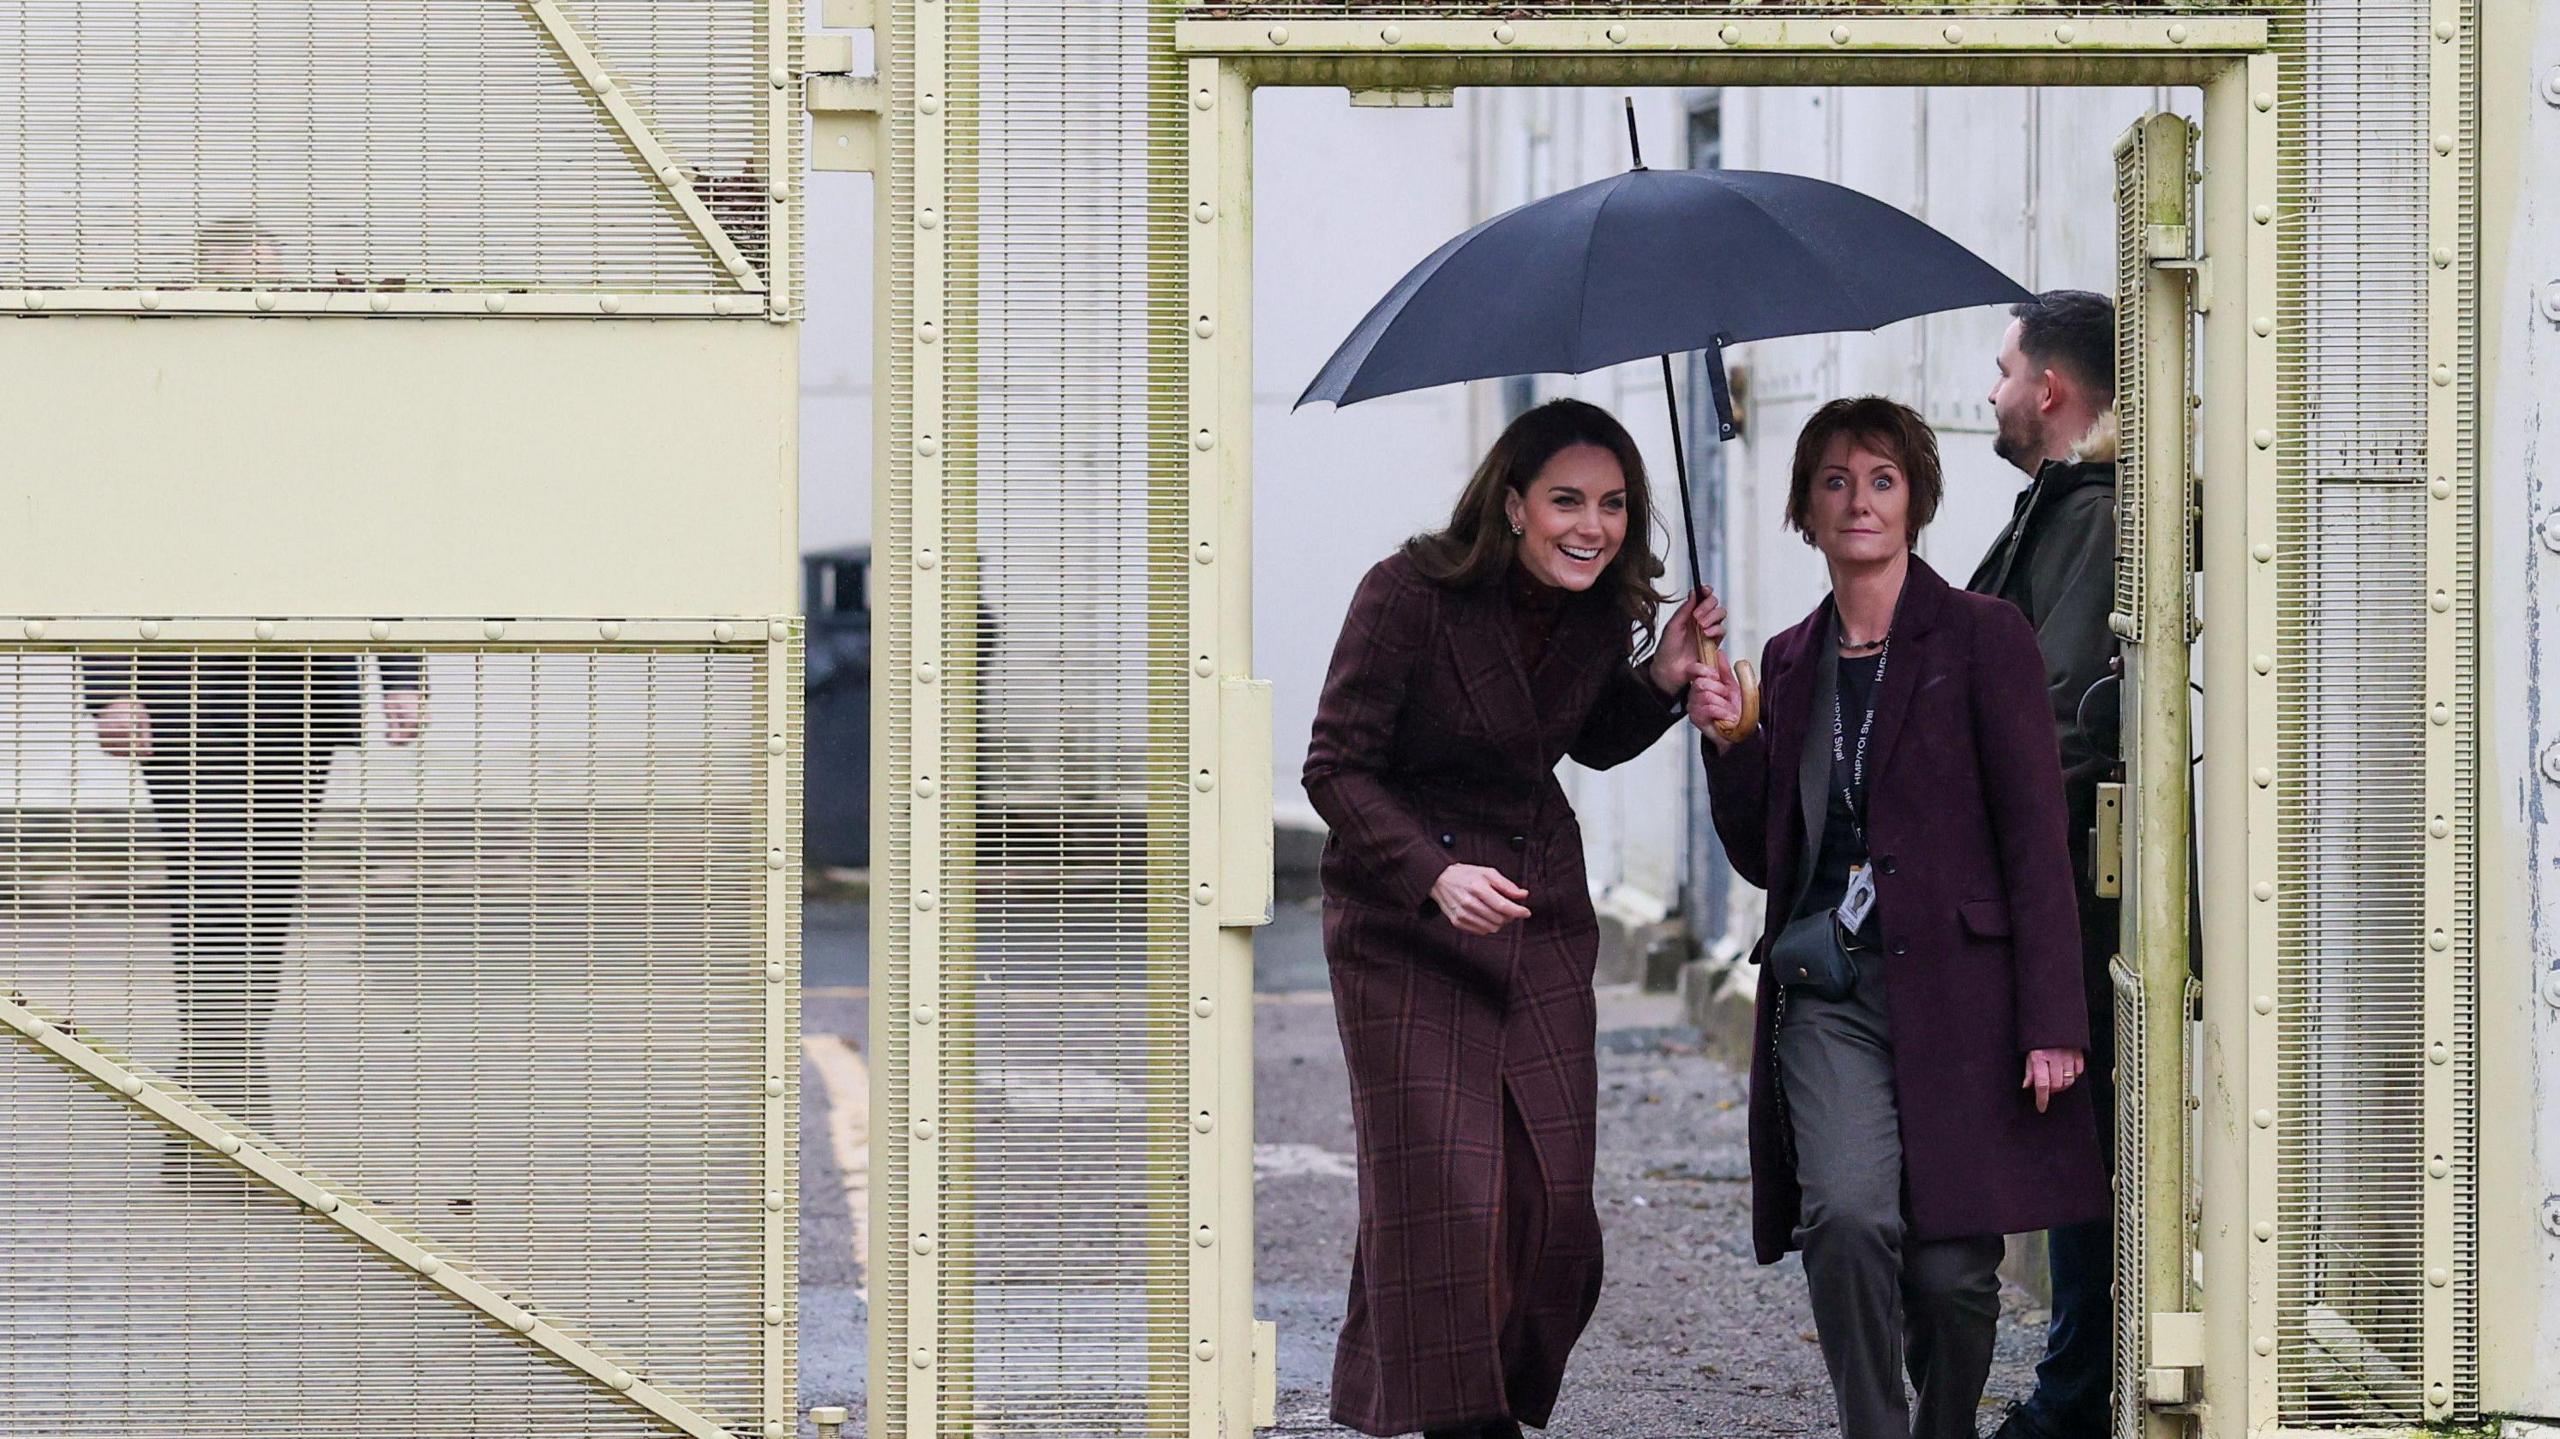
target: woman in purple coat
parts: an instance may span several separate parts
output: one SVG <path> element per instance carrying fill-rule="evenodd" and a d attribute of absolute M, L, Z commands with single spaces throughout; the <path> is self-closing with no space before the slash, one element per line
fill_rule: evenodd
<path fill-rule="evenodd" d="M 1678 721 L 1697 660 L 1695 604 L 1683 604 L 1648 660 L 1633 654 L 1658 605 L 1645 474 L 1633 441 L 1608 413 L 1578 401 L 1556 401 L 1522 414 L 1491 447 L 1443 530 L 1419 537 L 1368 572 L 1354 597 L 1322 692 L 1305 769 L 1306 791 L 1331 828 L 1322 863 L 1325 946 L 1351 1083 L 1359 1166 L 1359 1234 L 1334 1373 L 1334 1419 L 1368 1434 L 1517 1439 L 1520 1423 L 1544 1426 L 1601 1282 L 1601 1235 L 1592 1196 L 1596 1087 L 1593 973 L 1598 941 L 1577 823 L 1554 772 L 1561 758 L 1604 769 L 1638 755 Z"/>
<path fill-rule="evenodd" d="M 1761 948 L 1750 1126 L 1756 1249 L 1765 1264 L 1799 1248 L 1845 1439 L 1972 1439 L 1996 1330 L 2001 1235 L 2093 1220 L 2108 1202 L 2081 1075 L 2089 1038 L 2057 741 L 2034 631 L 2008 602 L 1955 590 L 1910 551 L 1941 496 L 1936 438 L 1909 408 L 1874 397 L 1830 402 L 1810 419 L 1797 444 L 1786 519 L 1826 558 L 1833 590 L 1807 618 L 1767 643 L 1762 664 L 1765 728 L 1735 744 L 1717 733 L 1739 710 L 1729 665 L 1693 681 L 1690 715 L 1705 733 L 1713 820 L 1739 874 L 1769 894 Z"/>

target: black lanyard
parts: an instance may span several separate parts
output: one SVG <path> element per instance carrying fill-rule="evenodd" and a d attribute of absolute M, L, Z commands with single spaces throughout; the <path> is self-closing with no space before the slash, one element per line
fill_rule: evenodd
<path fill-rule="evenodd" d="M 1885 680 L 1890 647 L 1890 630 L 1878 652 L 1876 670 L 1867 695 L 1866 705 L 1857 737 L 1853 759 L 1848 752 L 1838 676 L 1835 671 L 1833 703 L 1833 739 L 1832 756 L 1835 775 L 1844 758 L 1850 761 L 1851 772 L 1840 793 L 1852 821 L 1852 837 L 1862 858 L 1868 853 L 1861 799 L 1865 792 L 1865 768 L 1872 729 Z"/>

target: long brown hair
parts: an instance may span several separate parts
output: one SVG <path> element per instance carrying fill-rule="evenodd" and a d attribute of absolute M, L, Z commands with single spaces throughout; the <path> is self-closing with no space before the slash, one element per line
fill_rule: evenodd
<path fill-rule="evenodd" d="M 1626 483 L 1626 536 L 1617 554 L 1592 587 L 1651 642 L 1656 607 L 1666 600 L 1650 583 L 1666 571 L 1652 547 L 1652 510 L 1644 462 L 1630 434 L 1605 409 L 1576 399 L 1556 399 L 1532 408 L 1511 421 L 1474 471 L 1444 528 L 1409 539 L 1403 550 L 1426 579 L 1462 589 L 1498 581 L 1517 562 L 1518 538 L 1511 534 L 1505 501 L 1513 493 L 1525 499 L 1538 474 L 1559 452 L 1578 444 L 1592 444 L 1612 453 Z"/>

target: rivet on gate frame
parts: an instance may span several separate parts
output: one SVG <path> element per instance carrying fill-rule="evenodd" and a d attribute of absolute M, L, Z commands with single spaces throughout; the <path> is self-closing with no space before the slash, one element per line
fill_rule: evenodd
<path fill-rule="evenodd" d="M 1204 540 L 1196 544 L 1194 550 L 1195 560 L 1202 565 L 1213 564 L 1216 556 L 1215 548 L 1212 542 Z"/>
<path fill-rule="evenodd" d="M 1285 25 L 1275 25 L 1270 27 L 1266 33 L 1270 43 L 1276 46 L 1287 44 L 1290 38 L 1290 32 Z"/>
<path fill-rule="evenodd" d="M 505 296 L 497 294 L 491 294 L 484 301 L 484 307 L 491 313 L 501 313 L 506 309 L 507 301 Z"/>
<path fill-rule="evenodd" d="M 915 567 L 922 570 L 932 570 L 938 565 L 938 552 L 930 546 L 919 549 L 914 560 Z"/>
<path fill-rule="evenodd" d="M 258 640 L 265 641 L 273 640 L 278 632 L 275 624 L 271 621 L 258 621 L 253 628 L 253 633 Z"/>
<path fill-rule="evenodd" d="M 2252 212 L 2253 221 L 2261 225 L 2270 223 L 2273 217 L 2273 210 L 2271 206 L 2264 204 L 2260 204 L 2253 207 Z"/>
<path fill-rule="evenodd" d="M 2271 673 L 2273 666 L 2273 659 L 2269 654 L 2260 653 L 2252 657 L 2252 668 L 2257 674 L 2264 675 Z"/>
<path fill-rule="evenodd" d="M 2254 884 L 2252 888 L 2253 897 L 2261 902 L 2271 901 L 2275 894 L 2275 888 L 2271 882 L 2261 880 Z"/>
<path fill-rule="evenodd" d="M 2431 1158 L 2425 1170 L 2430 1178 L 2441 1180 L 2448 1177 L 2451 1171 L 2448 1163 L 2441 1156 Z"/>
<path fill-rule="evenodd" d="M 771 1212 L 779 1212 L 785 1207 L 786 1201 L 785 1197 L 780 1190 L 768 1190 L 764 1197 L 764 1204 L 766 1209 Z"/>
<path fill-rule="evenodd" d="M 2253 432 L 2252 437 L 2252 444 L 2261 451 L 2272 447 L 2274 437 L 2271 431 L 2266 429 L 2260 429 Z"/>
<path fill-rule="evenodd" d="M 2456 27 L 2449 21 L 2439 21 L 2433 28 L 2434 37 L 2440 42 L 2450 41 L 2456 33 Z"/>
<path fill-rule="evenodd" d="M 2254 1126 L 2262 1129 L 2271 1128 L 2274 1121 L 2273 1111 L 2263 1108 L 2255 1110 L 2252 1116 L 2252 1122 Z"/>
<path fill-rule="evenodd" d="M 2438 133 L 2432 138 L 2432 147 L 2438 156 L 2451 156 L 2455 147 L 2454 139 L 2450 134 Z"/>
<path fill-rule="evenodd" d="M 2438 477 L 2430 482 L 2429 491 L 2432 497 L 2440 500 L 2449 498 L 2452 492 L 2451 481 L 2442 477 Z M 2547 533 L 2546 540 L 2555 548 L 2560 548 L 2560 539 L 2553 539 Z"/>
<path fill-rule="evenodd" d="M 2261 1220 L 2257 1222 L 2252 1229 L 2253 1236 L 2262 1243 L 2271 1240 L 2275 1234 L 2274 1226 L 2269 1222 Z"/>
<path fill-rule="evenodd" d="M 734 626 L 726 622 L 715 623 L 713 630 L 713 637 L 715 642 L 726 643 L 732 641 L 735 637 L 735 630 Z"/>
<path fill-rule="evenodd" d="M 1830 38 L 1835 45 L 1844 45 L 1848 43 L 1851 37 L 1850 28 L 1844 25 L 1837 25 L 1830 31 Z"/>
<path fill-rule="evenodd" d="M 919 683 L 932 684 L 937 681 L 939 672 L 937 665 L 928 661 L 915 666 L 915 676 Z"/>
<path fill-rule="evenodd" d="M 2454 376 L 2450 367 L 2439 365 L 2431 370 L 2430 377 L 2433 384 L 2440 387 L 2448 386 L 2452 383 Z"/>
<path fill-rule="evenodd" d="M 2055 30 L 2055 39 L 2058 44 L 2068 46 L 2076 42 L 2077 35 L 2075 27 L 2065 24 Z"/>
<path fill-rule="evenodd" d="M 2254 319 L 2252 325 L 2253 333 L 2262 338 L 2271 336 L 2274 327 L 2274 323 L 2271 317 L 2259 316 Z"/>
<path fill-rule="evenodd" d="M 621 634 L 624 626 L 618 621 L 601 621 L 598 626 L 600 637 L 608 641 L 617 640 Z"/>
<path fill-rule="evenodd" d="M 146 640 L 153 640 L 158 638 L 162 631 L 160 623 L 155 620 L 146 620 L 139 623 L 138 630 L 140 637 Z"/>
<path fill-rule="evenodd" d="M 1624 44 L 1630 35 L 1626 27 L 1622 25 L 1610 25 L 1604 33 L 1606 38 L 1613 44 Z"/>
<path fill-rule="evenodd" d="M 629 1371 L 617 1368 L 609 1373 L 606 1378 L 607 1385 L 617 1391 L 626 1391 L 632 1387 L 635 1382 L 635 1377 Z"/>
<path fill-rule="evenodd" d="M 786 1313 L 782 1306 L 767 1306 L 764 1312 L 764 1320 L 769 1325 L 779 1325 L 783 1323 L 786 1317 Z"/>
<path fill-rule="evenodd" d="M 2452 606 L 2451 597 L 2445 591 L 2439 590 L 2430 595 L 2429 606 L 2432 612 L 2441 613 L 2448 612 Z"/>
<path fill-rule="evenodd" d="M 1215 1242 L 1215 1232 L 1213 1227 L 1204 1223 L 1195 1228 L 1195 1243 L 1198 1247 L 1205 1248 L 1212 1247 Z"/>
<path fill-rule="evenodd" d="M 1399 44 L 1404 35 L 1400 26 L 1390 24 L 1384 27 L 1380 33 L 1381 42 L 1388 45 Z"/>
<path fill-rule="evenodd" d="M 768 1076 L 763 1085 L 763 1092 L 769 1097 L 781 1097 L 785 1091 L 785 1085 L 783 1079 L 778 1076 Z"/>
<path fill-rule="evenodd" d="M 919 776 L 913 783 L 914 792 L 918 798 L 932 798 L 938 791 L 938 785 L 931 776 Z"/>
<path fill-rule="evenodd" d="M 1196 109 L 1203 111 L 1209 110 L 1214 106 L 1215 98 L 1213 91 L 1205 86 L 1195 90 L 1193 97 L 1193 103 Z"/>
<path fill-rule="evenodd" d="M 2252 1349 L 2255 1354 L 2264 1357 L 2272 1355 L 2274 1348 L 2274 1344 L 2272 1338 L 2262 1335 L 2254 1338 L 2252 1342 Z"/>
<path fill-rule="evenodd" d="M 2434 266 L 2439 269 L 2451 267 L 2454 257 L 2453 251 L 2449 247 L 2437 246 L 2431 252 L 2430 259 Z"/>
<path fill-rule="evenodd" d="M 2252 778 L 2257 787 L 2264 788 L 2271 786 L 2274 778 L 2272 769 L 2262 766 L 2253 770 Z"/>
<path fill-rule="evenodd" d="M 1194 886 L 1193 895 L 1196 905 L 1207 906 L 1213 902 L 1215 895 L 1214 887 L 1205 881 Z"/>
<path fill-rule="evenodd" d="M 940 221 L 940 217 L 937 208 L 927 207 L 919 211 L 917 218 L 917 223 L 920 228 L 930 230 L 938 228 Z"/>
<path fill-rule="evenodd" d="M 2430 1044 L 2426 1051 L 2429 1064 L 2440 1066 L 2448 1064 L 2450 1056 L 2449 1047 L 2441 1042 Z"/>
<path fill-rule="evenodd" d="M 1510 24 L 1500 24 L 1493 30 L 1493 36 L 1497 43 L 1505 45 L 1511 44 L 1516 37 L 1516 30 Z"/>
<path fill-rule="evenodd" d="M 368 306 L 375 313 L 387 312 L 391 306 L 390 296 L 378 293 L 368 299 Z"/>
<path fill-rule="evenodd" d="M 391 632 L 391 626 L 387 621 L 375 620 L 368 626 L 368 635 L 377 642 L 387 640 Z"/>
<path fill-rule="evenodd" d="M 927 94 L 920 97 L 917 102 L 917 108 L 920 114 L 928 116 L 938 115 L 942 108 L 942 101 L 937 95 Z"/>
<path fill-rule="evenodd" d="M 2428 716 L 2431 723 L 2439 726 L 2450 724 L 2451 712 L 2448 706 L 2441 701 L 2429 707 Z"/>
<path fill-rule="evenodd" d="M 2441 840 L 2450 837 L 2450 825 L 2440 817 L 2429 821 L 2428 830 L 2430 837 Z"/>
<path fill-rule="evenodd" d="M 2439 952 L 2447 950 L 2450 946 L 2450 936 L 2444 929 L 2432 930 L 2426 943 L 2430 951 Z"/>
<path fill-rule="evenodd" d="M 783 619 L 775 619 L 768 622 L 768 638 L 777 641 L 784 641 L 790 638 L 791 630 L 790 623 Z"/>
<path fill-rule="evenodd" d="M 918 1234 L 910 1242 L 911 1252 L 919 1256 L 929 1256 L 934 1252 L 935 1242 L 930 1235 Z"/>
<path fill-rule="evenodd" d="M 2252 1008 L 2254 1012 L 2262 1016 L 2272 1014 L 2275 1007 L 2273 996 L 2268 994 L 2261 994 L 2254 997 L 2252 1001 Z"/>
<path fill-rule="evenodd" d="M 1215 1344 L 1211 1341 L 1204 1339 L 1196 1343 L 1193 1350 L 1196 1359 L 1202 1362 L 1209 1362 L 1215 1359 L 1217 1350 Z"/>
<path fill-rule="evenodd" d="M 938 342 L 941 332 L 939 325 L 931 321 L 926 321 L 919 324 L 916 332 L 918 340 L 923 343 L 930 344 Z"/>
<path fill-rule="evenodd" d="M 920 1370 L 931 1369 L 933 1362 L 933 1357 L 930 1348 L 919 1346 L 911 1350 L 911 1361 L 915 1368 Z"/>
<path fill-rule="evenodd" d="M 932 1004 L 922 1004 L 914 1007 L 911 1013 L 913 1022 L 920 1026 L 931 1026 L 938 1018 L 938 1009 Z"/>
<path fill-rule="evenodd" d="M 912 901 L 914 909 L 920 912 L 931 912 L 936 909 L 938 902 L 933 893 L 928 890 L 917 891 Z"/>
<path fill-rule="evenodd" d="M 2254 95 L 2252 102 L 2254 108 L 2262 113 L 2271 111 L 2275 103 L 2275 98 L 2271 93 L 2262 91 Z"/>
<path fill-rule="evenodd" d="M 1206 339 L 1214 337 L 1218 328 L 1211 317 L 1203 315 L 1196 319 L 1192 328 L 1197 338 Z"/>
<path fill-rule="evenodd" d="M 1195 1131 L 1204 1134 L 1210 1133 L 1214 1127 L 1214 1121 L 1211 1112 L 1207 1110 L 1201 1110 L 1196 1113 L 1192 1121 Z"/>
<path fill-rule="evenodd" d="M 1205 452 L 1214 448 L 1215 442 L 1214 433 L 1209 429 L 1204 427 L 1195 431 L 1193 442 L 1196 450 Z"/>
<path fill-rule="evenodd" d="M 1193 673 L 1198 677 L 1207 678 L 1215 674 L 1215 666 L 1212 657 L 1207 655 L 1197 656 L 1192 665 Z"/>
<path fill-rule="evenodd" d="M 21 629 L 27 639 L 41 639 L 46 631 L 45 621 L 31 619 L 24 622 Z"/>
<path fill-rule="evenodd" d="M 258 309 L 263 312 L 269 312 L 275 309 L 278 302 L 277 296 L 272 292 L 262 290 L 254 293 L 253 302 Z"/>
<path fill-rule="evenodd" d="M 913 443 L 914 452 L 919 456 L 929 458 L 938 456 L 941 451 L 941 443 L 934 435 L 920 435 Z"/>
<path fill-rule="evenodd" d="M 415 1261 L 413 1266 L 422 1274 L 432 1276 L 440 1272 L 443 1267 L 442 1260 L 432 1253 L 421 1254 Z"/>
<path fill-rule="evenodd" d="M 491 640 L 496 640 L 502 637 L 505 632 L 505 625 L 502 621 L 494 620 L 485 621 L 483 628 L 485 637 Z"/>
<path fill-rule="evenodd" d="M 1741 38 L 1741 32 L 1737 26 L 1728 24 L 1720 28 L 1718 36 L 1721 42 L 1727 45 L 1734 45 L 1739 43 Z"/>
<path fill-rule="evenodd" d="M 2251 554 L 2253 559 L 2260 564 L 2271 562 L 2275 554 L 2274 545 L 2261 541 L 2252 546 Z"/>
<path fill-rule="evenodd" d="M 1216 218 L 1217 212 L 1215 205 L 1211 201 L 1203 200 L 1195 204 L 1192 217 L 1199 223 L 1210 223 Z"/>
<path fill-rule="evenodd" d="M 2171 43 L 2183 45 L 2189 39 L 2189 29 L 2183 24 L 2173 24 L 2166 30 L 2166 36 Z"/>
<path fill-rule="evenodd" d="M 1946 42 L 1952 45 L 1960 45 L 1964 42 L 1965 32 L 1962 26 L 1952 24 L 1945 27 L 1942 33 Z"/>
<path fill-rule="evenodd" d="M 932 1141 L 938 1133 L 938 1126 L 930 1119 L 917 1119 L 911 1126 L 911 1132 L 914 1138 L 924 1141 Z"/>
<path fill-rule="evenodd" d="M 145 291 L 139 294 L 138 301 L 141 308 L 147 311 L 156 311 L 161 303 L 161 298 L 157 292 Z"/>
<path fill-rule="evenodd" d="M 1206 996 L 1196 997 L 1191 1006 L 1191 1010 L 1195 1017 L 1205 1019 L 1211 1017 L 1215 1011 L 1214 1001 Z"/>
<path fill-rule="evenodd" d="M 1212 791 L 1215 786 L 1215 780 L 1214 773 L 1207 769 L 1202 769 L 1196 772 L 1194 780 L 1195 789 L 1204 793 Z"/>

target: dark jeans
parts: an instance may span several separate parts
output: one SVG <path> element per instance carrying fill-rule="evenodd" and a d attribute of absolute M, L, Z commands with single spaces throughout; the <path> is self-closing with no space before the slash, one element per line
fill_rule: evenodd
<path fill-rule="evenodd" d="M 274 1006 L 282 953 L 300 901 L 310 821 L 326 776 L 328 751 L 288 738 L 251 737 L 237 732 L 191 741 L 155 735 L 156 752 L 140 764 L 166 847 L 168 918 L 181 1028 L 178 1079 L 205 1102 L 253 1124 L 262 1121 L 267 1093 L 255 1056 L 255 1033 Z"/>

